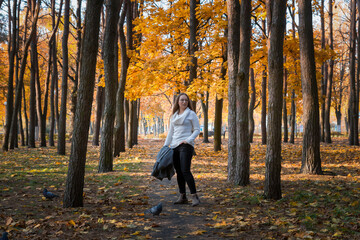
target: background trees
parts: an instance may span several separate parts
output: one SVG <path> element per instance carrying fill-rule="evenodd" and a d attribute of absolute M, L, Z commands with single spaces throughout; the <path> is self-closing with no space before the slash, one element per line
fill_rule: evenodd
<path fill-rule="evenodd" d="M 88 64 L 88 70 L 96 71 L 97 86 L 88 79 L 91 83 L 86 90 L 99 96 L 93 104 L 87 103 L 88 107 L 81 122 L 88 121 L 90 135 L 96 146 L 101 136 L 101 166 L 104 159 L 110 166 L 114 158 L 137 143 L 139 132 L 145 137 L 153 136 L 160 138 L 165 137 L 174 94 L 185 90 L 194 102 L 198 102 L 196 111 L 201 120 L 204 142 L 213 141 L 215 151 L 220 151 L 223 133 L 228 136 L 228 180 L 236 184 L 245 185 L 249 183 L 250 140 L 261 141 L 269 147 L 267 161 L 278 166 L 276 177 L 279 181 L 279 166 L 281 146 L 277 139 L 283 134 L 285 142 L 289 128 L 291 144 L 295 142 L 296 137 L 304 137 L 304 160 L 303 173 L 321 173 L 319 153 L 320 147 L 317 138 L 317 125 L 321 126 L 319 135 L 329 144 L 332 140 L 332 133 L 344 134 L 348 125 L 349 144 L 358 145 L 359 76 L 358 43 L 356 1 L 352 1 L 347 9 L 342 1 L 324 0 L 309 8 L 298 8 L 295 1 L 287 1 L 286 17 L 289 27 L 277 36 L 272 35 L 281 29 L 272 29 L 272 15 L 277 1 L 245 1 L 241 3 L 237 1 L 192 1 L 178 0 L 166 2 L 122 0 L 120 11 L 111 16 L 110 12 L 105 13 L 104 4 L 97 3 L 102 9 L 102 33 L 98 35 L 103 51 L 95 51 L 101 58 Z M 85 40 L 84 15 L 81 11 L 81 0 L 73 4 L 64 0 L 34 1 L 2 1 L 0 14 L 7 20 L 1 32 L 6 35 L 6 42 L 1 37 L 0 96 L 0 108 L 4 150 L 17 147 L 18 138 L 29 147 L 45 146 L 48 138 L 50 147 L 57 143 L 59 154 L 66 154 L 66 142 L 73 139 L 78 130 L 74 128 L 80 90 L 79 80 Z M 286 85 L 274 80 L 283 77 L 280 66 L 286 71 Z M 34 25 L 36 4 L 40 4 L 39 21 Z M 273 51 L 273 47 L 287 59 L 284 64 Z M 312 26 L 313 33 L 307 32 L 303 26 Z M 30 36 L 31 26 L 35 28 L 35 37 Z M 312 22 L 310 17 L 319 18 L 320 23 Z M 32 39 L 29 46 L 30 50 L 26 49 L 28 39 Z M 108 96 L 103 111 L 104 95 Z M 100 168 L 104 171 L 110 171 L 112 167 Z M 112 33 L 108 34 L 110 18 Z M 81 130 L 81 134 L 86 134 L 87 128 Z M 249 78 L 250 67 L 254 71 Z M 68 89 L 72 89 L 72 94 L 67 94 Z M 283 116 L 283 126 L 279 125 Z M 301 22 L 296 20 L 299 14 Z M 59 90 L 59 78 L 62 86 Z"/>

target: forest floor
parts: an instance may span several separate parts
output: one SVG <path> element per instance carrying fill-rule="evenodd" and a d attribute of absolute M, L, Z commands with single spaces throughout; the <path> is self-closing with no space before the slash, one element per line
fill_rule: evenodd
<path fill-rule="evenodd" d="M 334 138 L 333 144 L 321 144 L 322 169 L 337 175 L 309 175 L 299 174 L 302 149 L 300 139 L 294 144 L 284 143 L 282 149 L 282 200 L 272 201 L 263 198 L 266 146 L 261 145 L 259 138 L 251 145 L 250 185 L 246 187 L 234 186 L 227 183 L 227 145 L 223 145 L 224 150 L 215 153 L 211 143 L 205 144 L 198 138 L 192 168 L 201 202 L 200 206 L 182 205 L 172 205 L 178 197 L 176 179 L 160 181 L 150 176 L 157 152 L 163 144 L 164 139 L 140 139 L 139 144 L 114 160 L 114 172 L 102 174 L 97 173 L 100 147 L 89 146 L 87 156 L 83 208 L 63 208 L 62 204 L 69 156 L 58 156 L 55 147 L 29 149 L 24 147 L 18 149 L 0 153 L 0 233 L 7 230 L 10 239 L 170 239 L 178 238 L 189 239 L 360 239 L 360 148 L 349 146 L 344 138 Z M 163 212 L 158 216 L 143 214 L 145 210 L 159 203 L 163 202 Z M 45 187 L 50 191 L 61 196 L 51 201 L 44 199 L 41 192 Z M 69 143 L 67 150 L 68 155 L 71 149 Z"/>

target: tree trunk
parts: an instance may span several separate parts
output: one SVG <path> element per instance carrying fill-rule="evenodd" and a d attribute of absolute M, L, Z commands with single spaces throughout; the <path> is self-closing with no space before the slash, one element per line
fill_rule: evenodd
<path fill-rule="evenodd" d="M 334 60 L 332 56 L 329 62 L 329 71 L 327 85 L 326 93 L 325 108 L 325 125 L 324 123 L 325 131 L 325 142 L 327 143 L 332 143 L 331 136 L 330 113 L 331 102 L 332 88 L 333 78 Z M 330 34 L 329 32 L 330 44 L 330 49 L 334 51 L 333 44 L 333 21 L 332 23 L 333 17 L 333 10 L 332 12 L 333 7 L 332 0 L 329 0 L 329 26 Z"/>
<path fill-rule="evenodd" d="M 269 92 L 268 115 L 268 122 L 267 129 L 269 129 L 267 136 L 266 165 L 265 163 L 265 175 L 264 194 L 265 198 L 277 200 L 282 198 L 281 187 L 281 127 L 282 105 L 282 101 L 283 97 L 282 93 L 283 87 L 283 47 L 286 18 L 285 20 L 286 4 L 280 0 L 275 0 L 273 1 L 267 0 L 266 5 L 269 35 L 268 63 L 269 81 L 268 87 Z"/>
<path fill-rule="evenodd" d="M 267 136 L 266 122 L 267 110 L 267 75 L 266 70 L 267 69 L 263 70 L 262 78 L 262 82 L 261 103 L 262 107 L 261 112 L 261 128 L 262 144 L 264 145 L 266 144 Z M 266 32 L 266 22 L 267 21 L 263 20 L 262 24 L 265 34 Z"/>
<path fill-rule="evenodd" d="M 287 105 L 286 101 L 287 93 L 287 71 L 288 70 L 284 69 L 284 83 L 283 100 L 283 107 L 282 105 L 283 111 L 283 127 L 284 137 L 283 142 L 287 143 L 288 141 L 288 128 L 287 111 Z M 284 62 L 286 62 L 286 58 L 284 58 Z"/>
<path fill-rule="evenodd" d="M 11 124 L 12 117 L 13 113 L 14 103 L 14 74 L 16 50 L 17 46 L 16 40 L 17 30 L 16 18 L 17 0 L 13 0 L 13 12 L 11 15 L 10 6 L 9 4 L 9 63 L 9 71 L 7 91 L 6 108 L 6 120 L 4 140 L 2 147 L 4 151 L 8 151 L 9 140 Z M 12 26 L 12 32 L 10 30 Z"/>
<path fill-rule="evenodd" d="M 251 96 L 249 108 L 249 142 L 252 143 L 253 141 L 253 137 L 255 126 L 253 114 L 255 106 L 256 97 L 256 93 L 255 82 L 254 71 L 252 67 L 250 70 L 251 71 L 250 74 L 251 92 Z"/>
<path fill-rule="evenodd" d="M 101 7 L 103 3 L 103 0 L 87 0 L 85 19 L 84 39 L 81 51 L 80 78 L 80 83 L 78 93 L 77 106 L 74 125 L 74 132 L 72 138 L 72 143 L 67 176 L 66 182 L 66 186 L 63 203 L 64 207 L 83 207 L 83 192 L 85 169 L 85 165 L 87 149 L 87 145 L 93 96 L 95 79 L 96 61 L 98 50 L 98 46 L 100 18 Z"/>
<path fill-rule="evenodd" d="M 125 137 L 126 143 L 129 137 L 129 117 L 130 119 L 129 114 L 130 114 L 129 107 L 129 101 L 126 99 L 124 99 L 124 103 L 125 119 Z"/>
<path fill-rule="evenodd" d="M 204 120 L 203 137 L 203 142 L 205 143 L 209 143 L 208 136 L 209 129 L 208 128 L 208 103 L 209 93 L 207 92 L 205 92 L 205 103 L 201 98 L 201 105 L 203 112 L 204 116 Z"/>
<path fill-rule="evenodd" d="M 76 44 L 77 48 L 75 66 L 75 73 L 71 95 L 71 111 L 73 115 L 73 120 L 71 124 L 73 129 L 74 120 L 75 116 L 76 108 L 77 96 L 78 86 L 80 57 L 81 57 L 80 52 L 81 54 L 81 40 L 82 42 L 81 36 L 82 32 L 81 31 L 81 10 L 82 0 L 77 0 L 76 19 L 76 32 L 77 30 Z"/>
<path fill-rule="evenodd" d="M 350 30 L 350 49 L 349 53 L 350 63 L 349 70 L 350 74 L 349 79 L 349 93 L 348 110 L 349 132 L 349 145 L 358 145 L 358 137 L 356 133 L 356 128 L 358 121 L 358 117 L 356 114 L 356 88 L 355 63 L 356 59 L 355 55 L 356 39 L 356 0 L 351 0 L 351 14 L 350 21 L 351 19 Z"/>
<path fill-rule="evenodd" d="M 130 58 L 127 55 L 126 39 L 123 27 L 127 11 L 128 3 L 126 0 L 123 4 L 123 9 L 120 18 L 118 26 L 119 38 L 121 54 L 121 66 L 120 81 L 117 93 L 116 106 L 116 127 L 115 134 L 114 155 L 115 157 L 120 155 L 120 152 L 125 152 L 125 143 L 126 141 L 125 136 L 124 105 L 124 95 L 126 82 L 127 72 L 129 65 Z"/>
<path fill-rule="evenodd" d="M 304 133 L 303 140 L 302 161 L 301 172 L 309 174 L 322 174 L 320 152 L 319 114 L 319 106 L 315 64 L 313 37 L 312 18 L 312 12 L 311 1 L 307 0 L 299 0 L 299 29 L 300 51 L 301 78 L 302 82 L 303 104 L 303 112 Z"/>
<path fill-rule="evenodd" d="M 321 108 L 320 129 L 320 138 L 321 142 L 325 142 L 325 127 L 326 109 L 325 105 L 326 93 L 328 77 L 327 76 L 327 64 L 325 61 L 322 65 L 321 70 L 322 77 L 321 82 Z M 320 14 L 321 26 L 321 49 L 325 51 L 325 40 L 326 42 L 325 35 L 325 26 L 324 5 L 324 0 L 321 0 Z"/>
<path fill-rule="evenodd" d="M 190 61 L 191 61 L 189 65 L 189 79 L 185 84 L 187 88 L 197 77 L 197 58 L 195 54 L 198 50 L 198 43 L 197 39 L 198 33 L 199 22 L 196 16 L 197 14 L 197 9 L 200 4 L 200 0 L 190 0 L 190 25 L 189 32 L 190 30 L 189 43 L 189 55 L 191 59 Z M 195 112 L 196 110 L 196 102 L 193 101 L 193 105 Z"/>
<path fill-rule="evenodd" d="M 239 1 L 235 0 L 227 0 L 228 26 L 228 76 L 229 80 L 228 93 L 228 133 L 228 176 L 227 180 L 231 183 L 235 183 L 236 171 L 236 162 L 237 158 L 236 145 L 237 140 L 236 135 L 236 130 L 237 126 L 236 121 L 236 100 L 237 102 L 236 93 L 236 84 L 238 72 L 239 55 L 240 29 L 239 30 L 240 22 L 240 6 Z"/>
<path fill-rule="evenodd" d="M 104 87 L 98 85 L 97 88 L 96 103 L 96 107 L 95 124 L 93 138 L 92 145 L 95 146 L 99 146 L 99 140 L 101 125 L 102 116 L 105 98 L 104 91 Z M 102 75 L 100 75 L 97 82 L 99 83 L 102 77 Z"/>
<path fill-rule="evenodd" d="M 249 78 L 250 56 L 251 21 L 251 0 L 242 0 L 241 4 L 240 19 L 240 43 L 239 66 L 236 87 L 236 119 L 237 127 L 236 131 L 237 137 L 236 148 L 237 158 L 236 171 L 235 184 L 242 186 L 247 186 L 250 182 L 250 152 L 248 111 L 249 103 Z"/>
<path fill-rule="evenodd" d="M 291 130 L 290 139 L 290 143 L 294 143 L 295 135 L 295 130 L 296 118 L 296 114 L 295 97 L 295 91 L 293 88 L 291 98 L 291 113 L 290 126 Z"/>
<path fill-rule="evenodd" d="M 128 148 L 132 148 L 134 144 L 133 143 L 134 133 L 133 135 L 134 129 L 135 114 L 134 112 L 136 111 L 136 107 L 134 103 L 134 101 L 130 101 L 129 104 L 129 122 L 128 126 L 129 130 L 128 133 L 127 146 Z"/>
<path fill-rule="evenodd" d="M 61 98 L 61 102 L 58 131 L 58 154 L 62 155 L 66 155 L 66 130 L 67 100 L 67 91 L 68 85 L 67 81 L 68 75 L 68 48 L 69 26 L 69 20 L 70 4 L 70 0 L 65 0 L 64 15 L 64 26 L 62 42 L 62 52 L 63 58 L 62 71 L 62 75 Z"/>
<path fill-rule="evenodd" d="M 37 23 L 40 6 L 40 0 L 35 6 L 35 1 L 33 7 L 34 8 L 29 7 L 27 12 L 26 13 L 25 21 L 28 21 L 27 17 L 30 9 L 32 10 L 32 23 L 31 32 L 28 39 L 26 41 L 23 48 L 23 52 L 24 54 L 22 58 L 21 63 L 19 79 L 16 90 L 16 94 L 14 108 L 11 122 L 12 122 L 10 130 L 11 135 L 10 139 L 10 143 L 14 141 L 15 137 L 17 137 L 17 116 L 21 105 L 23 88 L 24 76 L 26 67 L 28 51 L 29 48 L 36 36 L 36 25 Z"/>
<path fill-rule="evenodd" d="M 223 100 L 222 98 L 220 99 L 219 100 L 218 95 L 216 95 L 215 104 L 215 111 L 214 130 L 214 151 L 221 151 L 221 144 L 222 126 L 222 114 L 223 104 Z"/>
<path fill-rule="evenodd" d="M 26 103 L 25 89 L 23 84 L 22 90 L 23 94 L 22 92 L 23 100 L 23 104 L 24 108 L 23 106 L 24 111 L 25 123 L 26 137 L 25 146 L 28 146 L 29 131 L 28 126 L 29 126 L 28 122 L 29 123 L 27 114 Z"/>
<path fill-rule="evenodd" d="M 106 23 L 104 41 L 104 62 L 105 84 L 105 102 L 104 123 L 101 135 L 101 143 L 99 167 L 98 172 L 106 172 L 113 171 L 113 138 L 115 115 L 117 85 L 118 73 L 118 64 L 116 55 L 118 51 L 115 51 L 117 43 L 117 26 L 119 17 L 120 1 L 116 0 L 107 0 L 106 5 Z"/>
<path fill-rule="evenodd" d="M 30 91 L 29 112 L 29 120 L 30 118 L 29 127 L 29 139 L 28 143 L 30 148 L 34 148 L 36 147 L 35 142 L 35 138 L 36 116 L 36 87 L 35 83 L 36 79 L 35 58 L 36 48 L 36 41 L 32 41 L 31 46 L 31 51 L 30 55 L 31 61 L 31 70 L 30 87 Z M 35 7 L 36 0 L 32 0 L 28 2 L 31 3 L 31 12 L 32 16 L 34 15 Z"/>

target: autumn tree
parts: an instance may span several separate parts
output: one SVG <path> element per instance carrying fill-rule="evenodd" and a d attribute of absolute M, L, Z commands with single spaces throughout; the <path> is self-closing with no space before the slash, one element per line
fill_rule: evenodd
<path fill-rule="evenodd" d="M 268 113 L 267 136 L 267 144 L 265 170 L 265 177 L 264 194 L 267 199 L 278 199 L 282 198 L 281 187 L 281 127 L 283 79 L 283 53 L 284 33 L 286 21 L 285 20 L 286 4 L 280 0 L 268 0 L 266 3 L 269 39 L 268 67 L 269 81 L 268 87 L 269 93 Z"/>
<path fill-rule="evenodd" d="M 114 156 L 119 156 L 120 152 L 125 152 L 125 122 L 124 118 L 125 114 L 125 100 L 124 95 L 127 75 L 130 59 L 127 53 L 127 44 L 130 44 L 126 39 L 124 31 L 124 24 L 126 15 L 128 11 L 127 10 L 130 4 L 129 0 L 124 0 L 122 10 L 119 21 L 118 26 L 118 32 L 120 45 L 121 57 L 121 65 L 120 80 L 119 85 L 117 90 L 116 101 L 116 122 L 114 146 Z M 130 31 L 127 31 L 127 35 L 131 33 Z M 128 35 L 129 39 L 131 37 Z M 127 20 L 131 20 L 130 18 Z"/>
<path fill-rule="evenodd" d="M 105 84 L 105 103 L 104 122 L 101 135 L 101 143 L 99 167 L 99 172 L 108 172 L 113 170 L 113 135 L 115 116 L 116 97 L 118 76 L 118 64 L 116 54 L 117 56 L 117 26 L 119 17 L 120 3 L 118 0 L 106 0 L 106 23 L 104 39 L 104 62 Z"/>
<path fill-rule="evenodd" d="M 229 145 L 228 168 L 228 180 L 233 183 L 244 186 L 249 184 L 249 175 L 250 161 L 249 157 L 250 151 L 248 118 L 248 110 L 249 94 L 248 90 L 249 84 L 250 50 L 251 22 L 251 0 L 242 1 L 241 6 L 236 0 L 227 2 L 228 14 L 228 27 L 229 31 L 228 40 L 228 56 L 229 92 Z M 238 26 L 240 26 L 240 31 L 237 30 Z"/>
<path fill-rule="evenodd" d="M 63 59 L 62 68 L 62 74 L 61 97 L 61 103 L 59 119 L 58 128 L 58 154 L 65 155 L 66 149 L 66 124 L 67 106 L 68 74 L 69 64 L 68 49 L 69 27 L 70 0 L 65 0 L 64 13 L 64 27 L 62 39 L 62 61 Z"/>
<path fill-rule="evenodd" d="M 302 83 L 303 105 L 303 117 L 304 131 L 303 140 L 302 161 L 301 172 L 311 174 L 322 174 L 320 152 L 319 114 L 319 106 L 315 64 L 313 36 L 312 17 L 312 8 L 310 0 L 300 0 L 298 5 L 299 11 L 299 29 L 300 51 L 301 79 Z"/>
<path fill-rule="evenodd" d="M 74 124 L 74 130 L 72 138 L 72 143 L 67 176 L 65 193 L 63 203 L 63 207 L 83 207 L 83 189 L 84 183 L 85 167 L 87 148 L 88 134 L 90 122 L 91 110 L 95 81 L 96 58 L 98 51 L 99 30 L 100 20 L 100 13 L 102 8 L 103 0 L 88 0 L 86 5 L 84 33 L 83 38 L 83 45 L 81 49 L 80 79 L 78 92 L 77 105 Z"/>

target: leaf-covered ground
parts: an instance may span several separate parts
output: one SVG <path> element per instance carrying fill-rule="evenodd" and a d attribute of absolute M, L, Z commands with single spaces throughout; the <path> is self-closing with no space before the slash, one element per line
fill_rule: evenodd
<path fill-rule="evenodd" d="M 261 145 L 257 139 L 251 146 L 251 184 L 246 187 L 232 186 L 226 182 L 227 172 L 227 146 L 223 145 L 224 150 L 216 154 L 212 149 L 212 144 L 205 144 L 198 141 L 192 167 L 201 201 L 200 205 L 194 208 L 189 205 L 172 205 L 177 197 L 176 179 L 159 181 L 150 176 L 157 152 L 163 144 L 163 140 L 140 140 L 138 145 L 114 160 L 114 172 L 103 174 L 97 174 L 99 147 L 89 146 L 86 171 L 83 208 L 66 209 L 62 208 L 62 198 L 64 191 L 68 160 L 68 156 L 58 156 L 54 147 L 30 149 L 25 147 L 0 154 L 0 232 L 8 230 L 10 239 L 171 239 L 175 238 L 194 239 L 360 239 L 360 151 L 359 147 L 347 147 L 346 140 L 337 138 L 333 144 L 321 144 L 322 169 L 337 174 L 319 176 L 298 174 L 301 164 L 301 144 L 299 139 L 295 145 L 283 143 L 282 180 L 283 199 L 276 201 L 265 200 L 262 196 L 265 168 L 265 156 L 266 146 Z M 160 216 L 148 216 L 144 211 L 162 201 L 164 209 Z M 61 196 L 52 201 L 44 200 L 41 192 L 44 187 Z"/>

